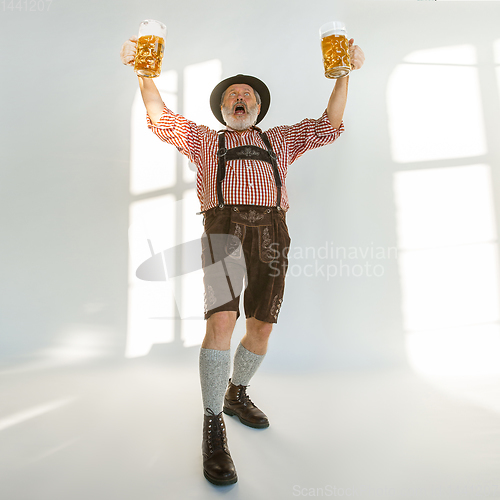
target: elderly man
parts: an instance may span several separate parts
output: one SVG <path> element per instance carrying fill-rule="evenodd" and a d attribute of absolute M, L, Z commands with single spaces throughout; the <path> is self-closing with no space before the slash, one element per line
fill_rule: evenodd
<path fill-rule="evenodd" d="M 247 397 L 246 388 L 264 358 L 273 325 L 277 320 L 282 302 L 290 239 L 286 223 L 286 213 L 289 207 L 285 182 L 288 166 L 308 150 L 333 143 L 343 131 L 342 120 L 347 98 L 348 76 L 337 79 L 326 110 L 319 119 L 306 119 L 294 125 L 274 127 L 264 133 L 256 125 L 266 116 L 270 103 L 270 92 L 262 81 L 252 76 L 238 75 L 219 82 L 210 96 L 211 111 L 227 129 L 217 132 L 174 113 L 166 107 L 152 79 L 137 77 L 148 115 L 148 127 L 162 140 L 173 145 L 197 166 L 197 192 L 204 215 L 205 232 L 202 239 L 205 292 L 206 333 L 200 352 L 199 364 L 204 414 L 202 450 L 204 475 L 212 484 L 225 485 L 237 482 L 237 474 L 228 448 L 223 413 L 238 417 L 241 423 L 254 428 L 269 427 L 268 417 Z M 230 379 L 230 342 L 239 312 L 240 289 L 226 266 L 212 266 L 218 262 L 227 262 L 229 258 L 244 264 L 245 274 L 244 308 L 246 319 L 246 333 L 235 351 L 233 371 Z M 122 46 L 121 59 L 124 64 L 133 66 L 137 39 L 133 37 Z M 349 46 L 352 69 L 359 69 L 364 63 L 364 52 L 350 39 Z M 215 235 L 228 235 L 224 245 L 213 245 Z M 221 280 L 231 294 L 221 293 Z"/>

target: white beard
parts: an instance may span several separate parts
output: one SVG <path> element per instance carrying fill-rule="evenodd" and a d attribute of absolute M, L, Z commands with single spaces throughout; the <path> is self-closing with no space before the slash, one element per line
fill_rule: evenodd
<path fill-rule="evenodd" d="M 250 128 L 256 123 L 259 112 L 259 109 L 257 103 L 252 107 L 247 109 L 247 113 L 241 117 L 238 115 L 234 115 L 234 109 L 227 107 L 223 106 L 221 110 L 223 118 L 227 125 L 231 128 L 238 131 L 242 131 Z"/>

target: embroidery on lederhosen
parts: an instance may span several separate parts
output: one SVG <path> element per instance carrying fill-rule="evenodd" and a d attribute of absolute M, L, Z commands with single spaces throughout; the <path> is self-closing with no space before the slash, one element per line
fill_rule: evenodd
<path fill-rule="evenodd" d="M 257 212 L 253 210 L 249 210 L 248 214 L 244 213 L 241 213 L 240 216 L 244 219 L 251 223 L 254 223 L 264 218 L 264 214 L 257 213 Z"/>
<path fill-rule="evenodd" d="M 269 233 L 269 229 L 270 228 L 266 227 L 263 229 L 262 236 L 262 253 L 263 257 L 266 261 L 270 261 L 274 260 L 273 257 L 273 253 L 271 248 L 272 240 Z"/>
<path fill-rule="evenodd" d="M 212 287 L 213 286 L 208 285 L 207 290 L 205 290 L 204 299 L 204 308 L 206 314 L 212 307 L 216 302 L 216 299 L 214 291 Z"/>
<path fill-rule="evenodd" d="M 276 295 L 273 300 L 273 301 L 270 313 L 274 318 L 274 319 L 278 320 L 277 319 L 282 303 L 282 299 L 278 299 L 278 295 Z"/>
<path fill-rule="evenodd" d="M 259 258 L 261 262 L 268 264 L 276 260 L 279 255 L 279 253 L 276 248 L 272 248 L 276 245 L 274 238 L 274 233 L 273 226 L 258 226 L 257 228 L 259 240 Z"/>
<path fill-rule="evenodd" d="M 244 230 L 240 224 L 235 224 L 234 235 L 237 238 L 228 238 L 228 241 L 226 249 L 228 256 L 238 259 L 241 258 L 242 245 L 243 241 L 244 234 Z"/>

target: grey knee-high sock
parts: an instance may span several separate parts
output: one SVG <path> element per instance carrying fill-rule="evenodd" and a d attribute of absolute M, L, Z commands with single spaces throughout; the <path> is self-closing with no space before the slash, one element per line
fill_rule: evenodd
<path fill-rule="evenodd" d="M 235 351 L 233 373 L 231 381 L 234 385 L 240 385 L 247 386 L 266 355 L 258 355 L 248 350 L 240 343 Z"/>
<path fill-rule="evenodd" d="M 219 350 L 200 348 L 199 366 L 201 387 L 204 412 L 208 415 L 206 408 L 209 408 L 216 415 L 222 411 L 223 401 L 227 387 L 230 371 L 231 359 L 230 350 L 223 351 Z"/>

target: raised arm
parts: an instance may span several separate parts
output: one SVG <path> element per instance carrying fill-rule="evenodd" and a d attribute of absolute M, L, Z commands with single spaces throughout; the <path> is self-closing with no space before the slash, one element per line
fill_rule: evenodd
<path fill-rule="evenodd" d="M 327 114 L 330 122 L 333 128 L 338 129 L 341 125 L 347 99 L 349 75 L 336 79 L 335 85 L 329 100 L 327 108 Z"/>
<path fill-rule="evenodd" d="M 149 78 L 138 77 L 142 97 L 149 116 L 154 125 L 156 124 L 161 116 L 163 110 L 164 104 L 160 94 L 153 80 Z M 134 36 L 124 43 L 121 49 L 120 55 L 123 65 L 134 66 L 137 44 L 137 37 Z"/>
<path fill-rule="evenodd" d="M 335 85 L 329 100 L 327 108 L 327 114 L 330 122 L 333 128 L 338 129 L 341 125 L 347 100 L 349 75 L 344 77 L 336 79 Z M 354 45 L 354 39 L 349 39 L 349 47 L 351 66 L 351 70 L 360 69 L 364 62 L 365 57 L 363 52 L 359 46 Z"/>
<path fill-rule="evenodd" d="M 159 120 L 162 114 L 164 106 L 164 103 L 158 90 L 153 80 L 149 78 L 138 77 L 142 97 L 148 114 L 153 124 L 156 124 Z"/>

